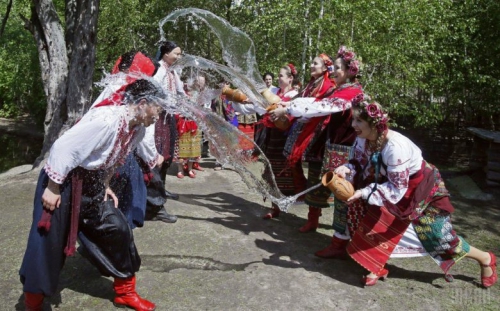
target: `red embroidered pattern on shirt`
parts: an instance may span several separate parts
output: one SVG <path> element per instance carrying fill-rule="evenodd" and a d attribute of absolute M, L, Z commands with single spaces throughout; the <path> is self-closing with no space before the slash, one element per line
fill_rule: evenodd
<path fill-rule="evenodd" d="M 398 189 L 408 188 L 409 176 L 409 168 L 408 168 L 404 170 L 406 171 L 394 172 L 389 172 L 388 171 L 387 176 L 390 182 Z"/>
<path fill-rule="evenodd" d="M 333 97 L 335 98 L 328 98 L 321 100 L 321 106 L 324 107 L 325 107 L 326 104 L 330 106 L 331 108 L 336 107 L 340 109 L 341 110 L 345 110 L 350 108 L 351 106 L 351 101 L 346 100 L 341 98 L 337 98 Z"/>
<path fill-rule="evenodd" d="M 52 180 L 59 184 L 63 183 L 66 177 L 66 175 L 62 175 L 53 170 L 51 166 L 47 163 L 44 165 L 44 169 L 47 174 L 51 180 Z"/>
<path fill-rule="evenodd" d="M 356 148 L 354 151 L 354 158 L 358 161 L 361 166 L 361 167 L 365 167 L 365 166 L 368 162 L 368 158 L 363 150 Z"/>
<path fill-rule="evenodd" d="M 164 88 L 168 91 L 175 94 L 176 93 L 175 76 L 170 70 L 169 66 L 164 62 L 162 64 L 166 71 L 166 76 L 165 74 L 164 81 L 166 82 Z"/>
<path fill-rule="evenodd" d="M 124 164 L 126 156 L 130 153 L 132 145 L 131 142 L 136 130 L 131 130 L 128 134 L 125 127 L 129 126 L 123 117 L 121 118 L 117 136 L 113 147 L 105 162 L 100 166 L 100 169 L 106 169 L 116 164 Z"/>

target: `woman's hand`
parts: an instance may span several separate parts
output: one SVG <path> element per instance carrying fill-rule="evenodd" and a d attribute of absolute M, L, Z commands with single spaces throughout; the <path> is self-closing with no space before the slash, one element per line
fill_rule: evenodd
<path fill-rule="evenodd" d="M 56 183 L 49 179 L 49 182 L 47 187 L 44 191 L 42 195 L 42 205 L 47 209 L 51 211 L 53 211 L 56 207 L 59 208 L 61 201 L 61 197 L 59 188 L 59 184 Z"/>
<path fill-rule="evenodd" d="M 354 194 L 354 195 L 347 199 L 347 202 L 351 202 L 359 199 L 362 197 L 362 193 L 361 190 L 356 190 Z"/>
<path fill-rule="evenodd" d="M 282 117 L 286 115 L 286 108 L 277 108 L 269 112 L 270 117 L 271 121 L 275 121 Z"/>
<path fill-rule="evenodd" d="M 118 208 L 118 199 L 117 197 L 112 190 L 108 187 L 105 189 L 105 193 L 104 200 L 106 201 L 108 200 L 108 196 L 111 197 L 114 203 L 115 208 Z"/>
<path fill-rule="evenodd" d="M 343 178 L 346 178 L 346 175 L 349 175 L 351 172 L 351 170 L 347 167 L 343 165 L 338 167 L 334 170 L 334 173 L 338 175 Z"/>
<path fill-rule="evenodd" d="M 165 159 L 164 158 L 161 154 L 159 154 L 156 166 L 158 167 L 162 167 L 161 166 L 163 163 Z"/>

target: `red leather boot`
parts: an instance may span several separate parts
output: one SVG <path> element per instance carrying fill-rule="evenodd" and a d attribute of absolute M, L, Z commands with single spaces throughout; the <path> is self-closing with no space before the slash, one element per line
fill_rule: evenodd
<path fill-rule="evenodd" d="M 114 299 L 114 305 L 117 307 L 128 307 L 133 309 L 137 311 L 151 311 L 155 310 L 156 306 L 155 304 L 151 302 L 140 297 L 135 290 L 136 280 L 135 276 L 125 279 L 115 278 L 113 286 L 115 291 L 116 295 Z"/>
<path fill-rule="evenodd" d="M 349 240 L 344 240 L 339 238 L 335 236 L 333 236 L 331 242 L 331 244 L 325 248 L 316 252 L 315 255 L 319 257 L 326 258 L 346 258 L 347 252 L 346 253 L 346 248 L 349 242 Z"/>
<path fill-rule="evenodd" d="M 36 293 L 24 292 L 25 311 L 42 311 L 42 307 L 44 298 L 44 296 L 45 295 Z"/>
<path fill-rule="evenodd" d="M 321 215 L 321 208 L 318 208 L 310 206 L 309 208 L 308 217 L 307 223 L 298 230 L 303 233 L 304 233 L 312 231 L 316 231 L 316 230 L 319 226 L 319 218 Z"/>

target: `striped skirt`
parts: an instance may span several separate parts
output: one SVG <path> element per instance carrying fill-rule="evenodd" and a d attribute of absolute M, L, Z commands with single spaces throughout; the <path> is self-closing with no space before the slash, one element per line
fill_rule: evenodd
<path fill-rule="evenodd" d="M 178 146 L 177 160 L 183 159 L 184 160 L 188 159 L 189 160 L 195 160 L 201 158 L 201 139 L 202 135 L 200 130 L 197 130 L 195 134 L 188 132 L 184 133 L 179 137 L 177 146 Z"/>

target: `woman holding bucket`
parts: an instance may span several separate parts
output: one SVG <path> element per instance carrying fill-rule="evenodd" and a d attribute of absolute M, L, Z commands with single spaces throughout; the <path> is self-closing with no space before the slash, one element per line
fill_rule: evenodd
<path fill-rule="evenodd" d="M 353 158 L 349 163 L 335 169 L 335 174 L 351 179 L 357 189 L 347 201 L 359 204 L 349 204 L 349 219 L 361 219 L 359 223 L 350 220 L 349 231 L 352 239 L 347 248 L 348 254 L 371 273 L 362 279 L 365 286 L 375 285 L 378 279 L 386 278 L 389 272 L 384 266 L 405 233 L 414 230 L 415 242 L 421 245 L 446 274 L 447 281 L 451 281 L 453 277 L 447 273 L 455 263 L 464 257 L 476 260 L 481 267 L 481 282 L 484 287 L 489 287 L 497 283 L 496 258 L 492 252 L 484 252 L 470 245 L 454 231 L 451 222 L 451 213 L 455 210 L 450 202 L 447 190 L 437 168 L 423 160 L 420 149 L 406 137 L 397 132 L 388 129 L 387 123 L 388 119 L 383 107 L 379 103 L 366 101 L 362 95 L 353 101 L 353 113 L 352 126 L 357 136 L 354 147 Z M 363 218 L 354 216 L 364 214 Z"/>

